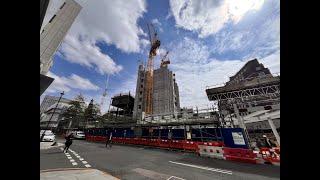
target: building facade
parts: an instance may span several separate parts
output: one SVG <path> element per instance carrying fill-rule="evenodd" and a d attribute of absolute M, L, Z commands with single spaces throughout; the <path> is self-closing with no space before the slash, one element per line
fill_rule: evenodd
<path fill-rule="evenodd" d="M 60 97 L 51 96 L 47 95 L 47 97 L 46 95 L 40 106 L 40 114 L 44 113 L 46 110 L 54 104 L 58 102 L 59 98 Z M 62 103 L 67 103 L 67 104 L 71 102 L 71 100 L 65 98 L 61 98 L 60 101 Z"/>
<path fill-rule="evenodd" d="M 53 56 L 58 49 L 59 46 L 66 35 L 72 24 L 78 15 L 82 8 L 80 5 L 73 0 L 66 0 L 57 12 L 44 27 L 41 32 L 40 37 L 40 74 L 46 75 L 53 64 Z"/>
<path fill-rule="evenodd" d="M 259 77 L 263 77 L 267 75 L 271 75 L 270 71 L 267 67 L 266 69 L 263 64 L 259 63 L 257 59 L 254 59 L 249 61 L 233 76 L 231 76 L 229 82 L 225 83 L 228 85 L 236 84 L 241 82 L 241 81 L 245 79 Z"/>
<path fill-rule="evenodd" d="M 144 111 L 146 103 L 145 104 L 146 99 L 145 95 L 146 91 L 146 72 L 143 65 L 139 65 L 138 75 L 137 82 L 135 100 L 133 114 L 133 118 L 140 120 L 144 120 L 148 121 L 155 120 L 155 121 L 160 120 L 164 120 L 168 121 L 168 120 L 176 118 L 180 112 L 180 108 L 179 89 L 175 79 L 175 74 L 169 70 L 167 66 L 154 70 L 154 87 L 152 107 L 152 113 L 153 111 L 152 117 L 147 117 L 147 120 L 144 115 Z"/>
<path fill-rule="evenodd" d="M 53 104 L 42 113 L 40 123 L 40 127 L 43 128 L 47 127 L 47 125 L 50 128 L 55 128 L 58 126 L 60 114 L 66 109 L 70 106 L 70 104 L 65 102 L 59 102 L 59 103 L 56 109 L 57 102 Z M 50 120 L 50 124 L 48 125 L 48 124 Z"/>

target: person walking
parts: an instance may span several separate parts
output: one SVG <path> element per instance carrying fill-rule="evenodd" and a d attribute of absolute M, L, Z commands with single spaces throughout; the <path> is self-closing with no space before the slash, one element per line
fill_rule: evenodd
<path fill-rule="evenodd" d="M 263 135 L 265 145 L 267 146 L 265 147 L 272 149 L 270 148 L 276 147 L 275 143 L 273 143 L 269 138 L 268 139 L 266 135 Z"/>
<path fill-rule="evenodd" d="M 65 147 L 63 151 L 64 152 L 66 152 L 66 154 L 69 148 L 73 142 L 73 139 L 74 137 L 72 132 L 70 135 L 66 137 Z"/>
<path fill-rule="evenodd" d="M 111 148 L 112 138 L 112 132 L 110 132 L 109 137 L 106 143 L 106 149 L 108 145 L 108 143 Z"/>

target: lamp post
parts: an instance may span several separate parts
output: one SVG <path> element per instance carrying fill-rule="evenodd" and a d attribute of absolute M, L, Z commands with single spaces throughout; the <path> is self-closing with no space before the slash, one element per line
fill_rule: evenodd
<path fill-rule="evenodd" d="M 40 140 L 42 141 L 45 134 L 45 132 L 48 128 L 51 120 L 54 114 L 59 103 L 61 99 L 64 94 L 64 90 L 62 93 L 59 94 L 61 94 L 58 100 L 57 105 L 56 105 L 54 110 L 49 120 L 45 130 L 43 132 Z"/>

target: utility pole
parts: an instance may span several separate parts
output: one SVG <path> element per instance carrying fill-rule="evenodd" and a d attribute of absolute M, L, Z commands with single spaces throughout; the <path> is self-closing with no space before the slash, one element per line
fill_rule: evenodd
<path fill-rule="evenodd" d="M 48 128 L 52 118 L 54 114 L 59 103 L 61 99 L 64 94 L 64 90 L 62 93 L 59 94 L 61 94 L 56 105 L 54 110 L 50 118 L 46 127 L 45 131 L 43 131 L 42 135 L 40 140 L 42 141 L 45 134 L 45 132 Z"/>

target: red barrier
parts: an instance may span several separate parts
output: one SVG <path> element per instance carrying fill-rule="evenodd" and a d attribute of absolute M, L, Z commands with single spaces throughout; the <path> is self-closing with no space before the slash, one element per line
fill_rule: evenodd
<path fill-rule="evenodd" d="M 174 140 L 173 140 L 169 143 L 169 147 L 171 148 L 178 149 L 182 149 L 183 145 L 182 141 Z"/>
<path fill-rule="evenodd" d="M 224 152 L 224 156 L 226 159 L 227 160 L 237 161 L 249 163 L 259 164 L 257 160 L 256 159 L 256 154 L 254 154 L 252 150 L 248 149 L 234 148 L 222 147 L 222 148 Z"/>
<path fill-rule="evenodd" d="M 98 136 L 97 141 L 103 142 L 104 137 L 102 136 Z"/>
<path fill-rule="evenodd" d="M 164 147 L 169 148 L 169 145 L 171 140 L 161 140 L 159 145 L 161 146 L 159 147 Z"/>
<path fill-rule="evenodd" d="M 86 135 L 85 138 L 87 140 L 91 140 L 91 136 L 90 135 Z"/>
<path fill-rule="evenodd" d="M 140 145 L 144 145 L 148 146 L 149 144 L 148 140 L 144 138 L 141 138 L 139 143 Z"/>
<path fill-rule="evenodd" d="M 108 137 L 103 136 L 101 139 L 102 142 L 106 142 Z"/>
<path fill-rule="evenodd" d="M 260 154 L 261 154 L 264 161 L 269 162 L 273 162 L 280 163 L 280 150 L 278 149 L 274 149 L 270 150 L 269 148 L 261 148 L 260 150 Z"/>
<path fill-rule="evenodd" d="M 133 142 L 132 140 L 133 144 L 138 145 L 140 141 L 140 139 L 138 138 L 133 138 Z"/>
<path fill-rule="evenodd" d="M 160 146 L 160 141 L 162 140 L 158 139 L 150 139 L 149 144 L 151 146 Z"/>
<path fill-rule="evenodd" d="M 185 141 L 181 144 L 183 144 L 182 148 L 186 150 L 190 150 L 195 151 L 198 149 L 197 145 L 198 144 L 192 141 Z"/>

